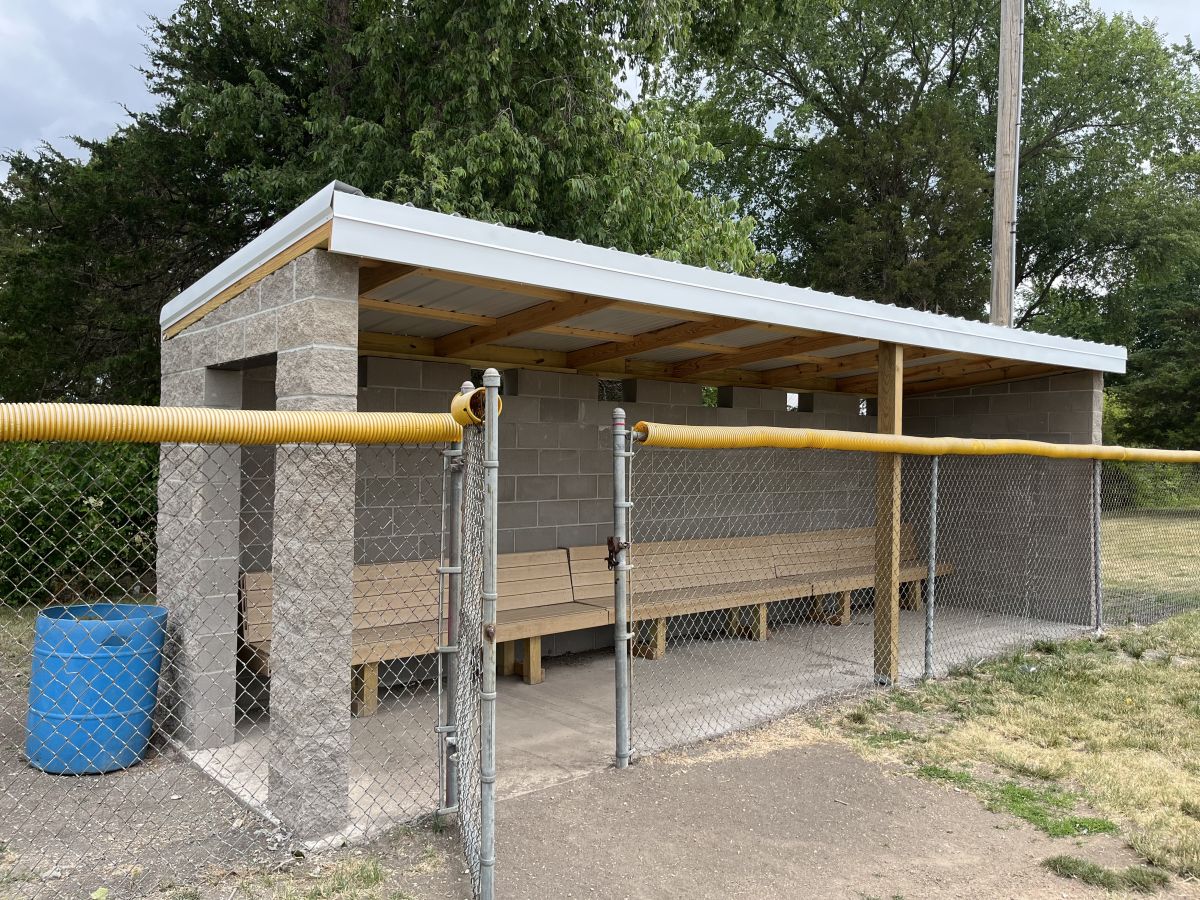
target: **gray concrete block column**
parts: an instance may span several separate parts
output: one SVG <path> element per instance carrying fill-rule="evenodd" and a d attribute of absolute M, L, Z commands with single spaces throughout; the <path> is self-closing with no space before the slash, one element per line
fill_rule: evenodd
<path fill-rule="evenodd" d="M 168 609 L 168 637 L 160 718 L 163 729 L 189 749 L 204 749 L 228 745 L 235 737 L 235 684 L 237 627 L 240 483 L 241 479 L 240 447 L 230 445 L 163 444 L 160 453 L 160 473 L 158 486 L 157 577 L 159 603 Z M 241 396 L 241 372 L 202 369 L 188 391 L 180 391 L 174 400 L 181 405 L 239 408 Z"/>
<path fill-rule="evenodd" d="M 339 445 L 293 445 L 276 448 L 272 565 L 273 577 L 271 716 L 268 767 L 268 804 L 272 812 L 299 837 L 312 838 L 341 830 L 348 820 L 351 745 L 350 714 L 356 448 Z M 276 405 L 279 410 L 355 410 L 357 403 L 358 357 L 357 261 L 314 250 L 294 263 L 294 301 L 278 311 Z"/>

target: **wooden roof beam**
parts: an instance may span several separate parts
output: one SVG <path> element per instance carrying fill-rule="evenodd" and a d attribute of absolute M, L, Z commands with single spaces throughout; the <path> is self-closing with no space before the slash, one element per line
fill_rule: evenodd
<path fill-rule="evenodd" d="M 1060 373 L 1068 370 L 1043 364 L 1027 363 L 1015 363 L 996 369 L 989 369 L 954 377 L 938 378 L 906 384 L 905 391 L 907 395 L 922 394 L 977 385 L 1025 379 Z"/>
<path fill-rule="evenodd" d="M 713 354 L 675 364 L 673 371 L 677 377 L 689 377 L 710 371 L 774 359 L 800 356 L 818 350 L 860 343 L 845 336 L 804 334 L 793 336 L 742 348 L 731 354 Z"/>
<path fill-rule="evenodd" d="M 722 317 L 715 317 L 707 322 L 684 322 L 636 335 L 629 341 L 613 341 L 573 351 L 567 355 L 568 365 L 574 368 L 585 368 L 609 360 L 633 355 L 697 340 L 746 327 L 749 323 L 742 320 Z M 726 360 L 730 358 L 725 354 L 712 354 Z"/>
<path fill-rule="evenodd" d="M 468 354 L 477 347 L 549 326 L 577 316 L 611 306 L 614 300 L 581 294 L 576 294 L 562 300 L 552 300 L 497 318 L 493 324 L 472 326 L 438 338 L 436 342 L 437 354 L 441 356 L 460 357 Z"/>
<path fill-rule="evenodd" d="M 939 378 L 1004 369 L 1015 364 L 1012 360 L 992 358 L 981 358 L 968 361 L 946 362 L 934 363 L 905 369 L 904 376 L 906 383 L 925 380 L 925 376 L 932 378 Z M 837 379 L 837 391 L 854 392 L 875 387 L 876 381 L 876 374 L 869 374 Z"/>

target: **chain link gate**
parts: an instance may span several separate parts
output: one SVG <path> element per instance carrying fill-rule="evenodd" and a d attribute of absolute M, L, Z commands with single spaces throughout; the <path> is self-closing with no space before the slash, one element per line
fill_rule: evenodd
<path fill-rule="evenodd" d="M 249 872 L 290 858 L 289 848 L 365 839 L 447 808 L 459 782 L 456 749 L 468 756 L 468 789 L 481 796 L 479 718 L 446 689 L 473 686 L 478 710 L 482 670 L 477 650 L 467 678 L 449 656 L 463 613 L 474 618 L 466 639 L 480 645 L 482 589 L 472 586 L 457 609 L 450 595 L 463 589 L 450 561 L 465 528 L 474 547 L 485 528 L 483 453 L 469 455 L 467 516 L 450 522 L 458 427 L 448 414 L 335 414 L 7 405 L 0 413 L 0 718 L 0 877 L 8 884 L 48 881 L 72 896 L 92 879 L 131 884 L 136 894 L 190 879 L 210 866 Z M 478 836 L 484 812 L 468 799 L 464 832 Z M 465 709 L 467 741 L 457 741 L 451 714 Z M 473 586 L 486 573 L 487 559 L 474 553 Z M 468 446 L 477 445 L 481 428 L 467 427 Z"/>
<path fill-rule="evenodd" d="M 904 448 L 927 452 L 892 455 L 878 436 L 793 429 L 742 429 L 638 424 L 627 442 L 622 414 L 614 418 L 614 538 L 609 547 L 616 581 L 617 619 L 626 612 L 630 626 L 617 628 L 617 760 L 693 742 L 763 723 L 824 697 L 920 678 L 940 676 L 1020 647 L 1095 633 L 1118 612 L 1134 622 L 1200 605 L 1200 562 L 1192 551 L 1200 503 L 1200 455 L 1170 452 L 1179 463 L 1119 462 L 1106 469 L 1091 453 L 1161 453 L 1014 442 L 976 442 L 905 438 Z M 900 590 L 881 601 L 876 585 L 890 583 Z M 629 714 L 622 714 L 622 682 L 628 685 Z M 903 477 L 892 480 L 893 459 Z M 1166 564 L 1151 572 L 1153 557 Z"/>

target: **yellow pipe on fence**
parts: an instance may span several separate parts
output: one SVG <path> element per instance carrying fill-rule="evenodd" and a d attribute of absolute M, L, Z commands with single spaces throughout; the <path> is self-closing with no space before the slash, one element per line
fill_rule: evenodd
<path fill-rule="evenodd" d="M 56 403 L 0 403 L 0 442 L 35 441 L 237 444 L 255 445 L 301 443 L 388 444 L 419 444 L 461 441 L 463 428 L 450 413 L 372 413 L 321 411 L 261 411 L 217 409 L 202 407 L 153 407 Z"/>
<path fill-rule="evenodd" d="M 1063 459 L 1200 464 L 1200 451 L 1154 449 L 1084 444 L 1064 444 L 1014 439 L 977 439 L 946 437 L 935 438 L 802 428 L 762 427 L 695 426 L 640 422 L 634 428 L 634 437 L 647 446 L 683 449 L 743 449 L 750 448 L 817 449 L 907 454 L 930 456 L 947 455 L 985 456 L 1016 455 Z"/>

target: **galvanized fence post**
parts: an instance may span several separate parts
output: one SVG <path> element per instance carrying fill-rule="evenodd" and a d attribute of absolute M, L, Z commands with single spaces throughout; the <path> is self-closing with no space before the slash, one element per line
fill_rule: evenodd
<path fill-rule="evenodd" d="M 926 584 L 924 669 L 924 679 L 932 678 L 934 674 L 934 613 L 936 597 L 938 520 L 939 456 L 931 456 L 928 561 Z"/>
<path fill-rule="evenodd" d="M 496 369 L 488 368 L 483 375 L 483 384 L 486 390 L 484 424 L 485 449 L 484 466 L 484 554 L 482 587 L 484 639 L 482 643 L 482 672 L 480 694 L 481 821 L 480 826 L 480 900 L 495 900 L 495 850 L 496 710 L 496 652 L 497 558 L 499 435 L 499 398 L 500 376 Z"/>
<path fill-rule="evenodd" d="M 458 641 L 462 583 L 462 559 L 463 444 L 458 440 L 443 452 L 449 471 L 449 489 L 443 502 L 445 511 L 444 533 L 447 537 L 447 552 L 444 566 L 438 570 L 444 577 L 444 602 L 442 611 L 443 623 L 438 635 L 445 635 L 445 644 L 439 648 L 439 664 L 444 674 L 445 691 L 440 728 L 443 738 L 440 762 L 443 768 L 443 793 L 441 814 L 448 814 L 457 810 L 459 799 L 458 744 L 456 706 L 458 682 Z M 469 393 L 475 389 L 469 380 L 462 385 L 460 393 Z"/>
<path fill-rule="evenodd" d="M 627 767 L 630 759 L 630 635 L 628 615 L 628 549 L 629 545 L 628 524 L 628 511 L 632 505 L 626 494 L 627 459 L 631 456 L 624 410 L 616 407 L 613 411 L 613 495 L 614 534 L 609 547 L 609 563 L 614 572 L 615 700 L 615 767 L 621 769 Z"/>
<path fill-rule="evenodd" d="M 1093 488 L 1092 492 L 1093 568 L 1093 622 L 1095 634 L 1099 635 L 1103 633 L 1104 619 L 1103 615 L 1102 550 L 1101 520 L 1102 508 L 1102 462 L 1095 458 L 1092 463 L 1092 474 Z"/>

